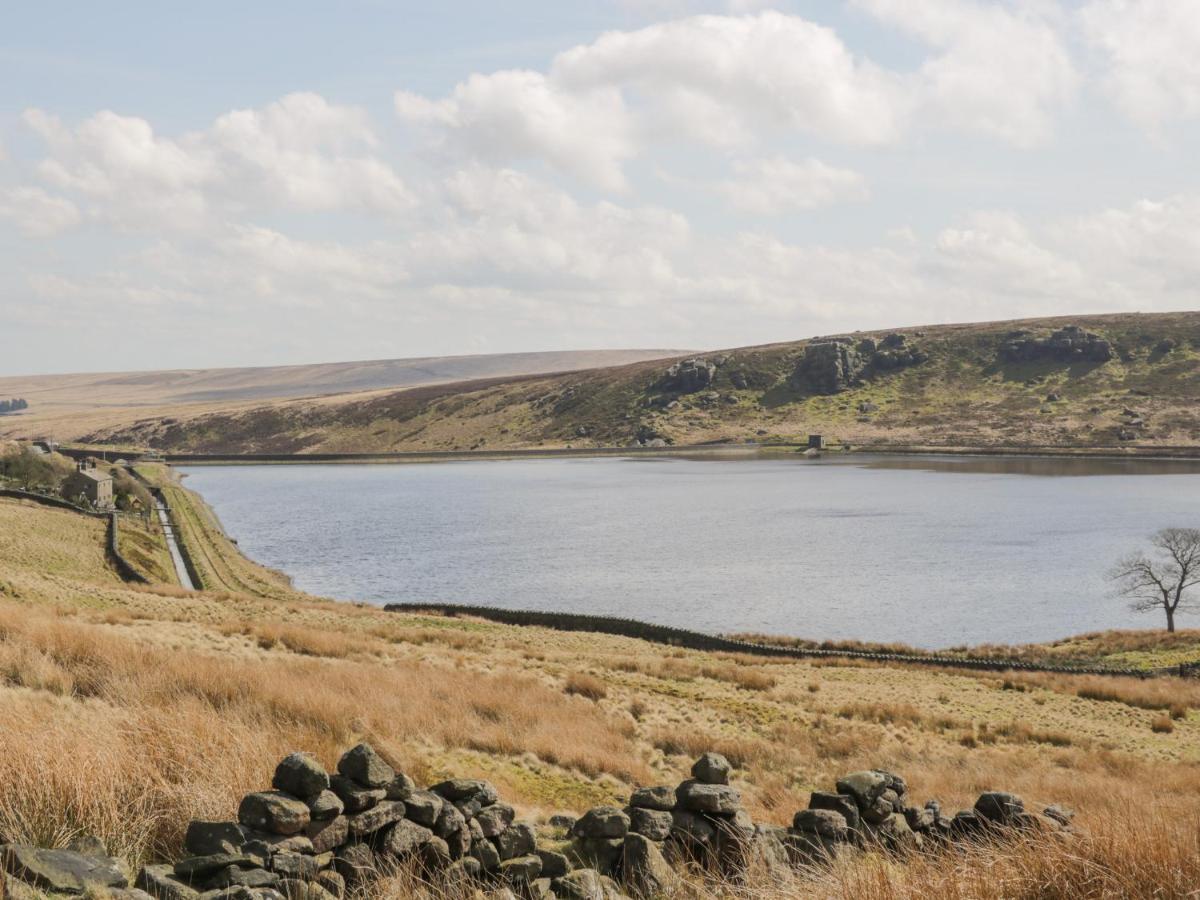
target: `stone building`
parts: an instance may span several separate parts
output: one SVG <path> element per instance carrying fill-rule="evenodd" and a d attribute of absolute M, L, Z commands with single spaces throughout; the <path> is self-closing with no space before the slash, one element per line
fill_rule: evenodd
<path fill-rule="evenodd" d="M 64 483 L 63 494 L 67 499 L 75 501 L 82 497 L 93 507 L 99 509 L 107 509 L 113 507 L 113 479 L 108 473 L 95 468 L 94 462 L 82 462 L 76 472 L 69 476 Z"/>

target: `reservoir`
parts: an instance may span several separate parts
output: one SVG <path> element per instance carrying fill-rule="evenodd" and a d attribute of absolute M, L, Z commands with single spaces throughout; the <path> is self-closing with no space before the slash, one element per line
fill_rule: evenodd
<path fill-rule="evenodd" d="M 902 642 L 933 649 L 964 644 L 1038 642 L 1099 629 L 1162 627 L 1161 616 L 1133 613 L 1112 596 L 1103 574 L 1120 556 L 1140 548 L 1162 526 L 1200 526 L 1200 465 L 1178 462 L 962 457 L 849 456 L 819 459 L 641 457 L 466 461 L 396 465 L 269 465 L 197 466 L 181 469 L 250 558 L 287 573 L 301 590 L 330 597 L 371 602 L 444 602 L 615 615 L 710 632 L 760 632 L 809 638 Z"/>

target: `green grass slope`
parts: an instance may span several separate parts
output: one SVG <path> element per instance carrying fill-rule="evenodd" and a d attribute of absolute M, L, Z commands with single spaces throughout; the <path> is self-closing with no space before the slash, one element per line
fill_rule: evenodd
<path fill-rule="evenodd" d="M 147 445 L 174 451 L 237 453 L 266 452 L 359 452 L 609 446 L 660 439 L 676 445 L 723 441 L 790 441 L 816 431 L 845 444 L 957 448 L 1159 448 L 1200 446 L 1200 312 L 1079 317 L 887 330 L 847 335 L 853 344 L 899 332 L 921 360 L 894 369 L 872 364 L 843 390 L 829 394 L 804 373 L 809 340 L 703 354 L 716 368 L 710 384 L 688 392 L 670 384 L 664 360 L 557 375 L 493 379 L 422 388 L 336 402 L 290 401 L 167 423 L 152 418 L 90 434 L 89 441 Z M 1112 358 L 1104 361 L 1074 357 L 1008 361 L 1002 348 L 1018 334 L 1039 340 L 1071 324 L 1109 343 Z"/>

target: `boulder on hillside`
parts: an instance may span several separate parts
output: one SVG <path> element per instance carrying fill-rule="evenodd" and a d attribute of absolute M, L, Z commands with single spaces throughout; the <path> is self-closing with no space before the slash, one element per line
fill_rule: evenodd
<path fill-rule="evenodd" d="M 681 361 L 670 366 L 657 384 L 658 389 L 671 393 L 682 394 L 696 393 L 709 387 L 716 375 L 717 367 L 714 363 L 706 359 L 697 357 Z"/>

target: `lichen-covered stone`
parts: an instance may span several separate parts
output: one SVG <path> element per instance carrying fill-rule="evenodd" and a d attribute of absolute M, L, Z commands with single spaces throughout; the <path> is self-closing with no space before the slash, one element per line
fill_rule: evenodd
<path fill-rule="evenodd" d="M 272 787 L 307 801 L 314 799 L 329 787 L 329 776 L 316 758 L 306 753 L 297 752 L 288 755 L 277 766 L 272 781 Z"/>
<path fill-rule="evenodd" d="M 295 834 L 303 830 L 311 820 L 310 810 L 304 802 L 290 795 L 276 791 L 249 793 L 243 799 L 239 807 L 238 816 L 239 822 L 250 828 L 281 835 Z"/>
<path fill-rule="evenodd" d="M 396 774 L 393 768 L 377 754 L 369 744 L 361 743 L 348 751 L 340 758 L 337 767 L 338 773 L 369 789 L 385 789 L 394 779 Z"/>

